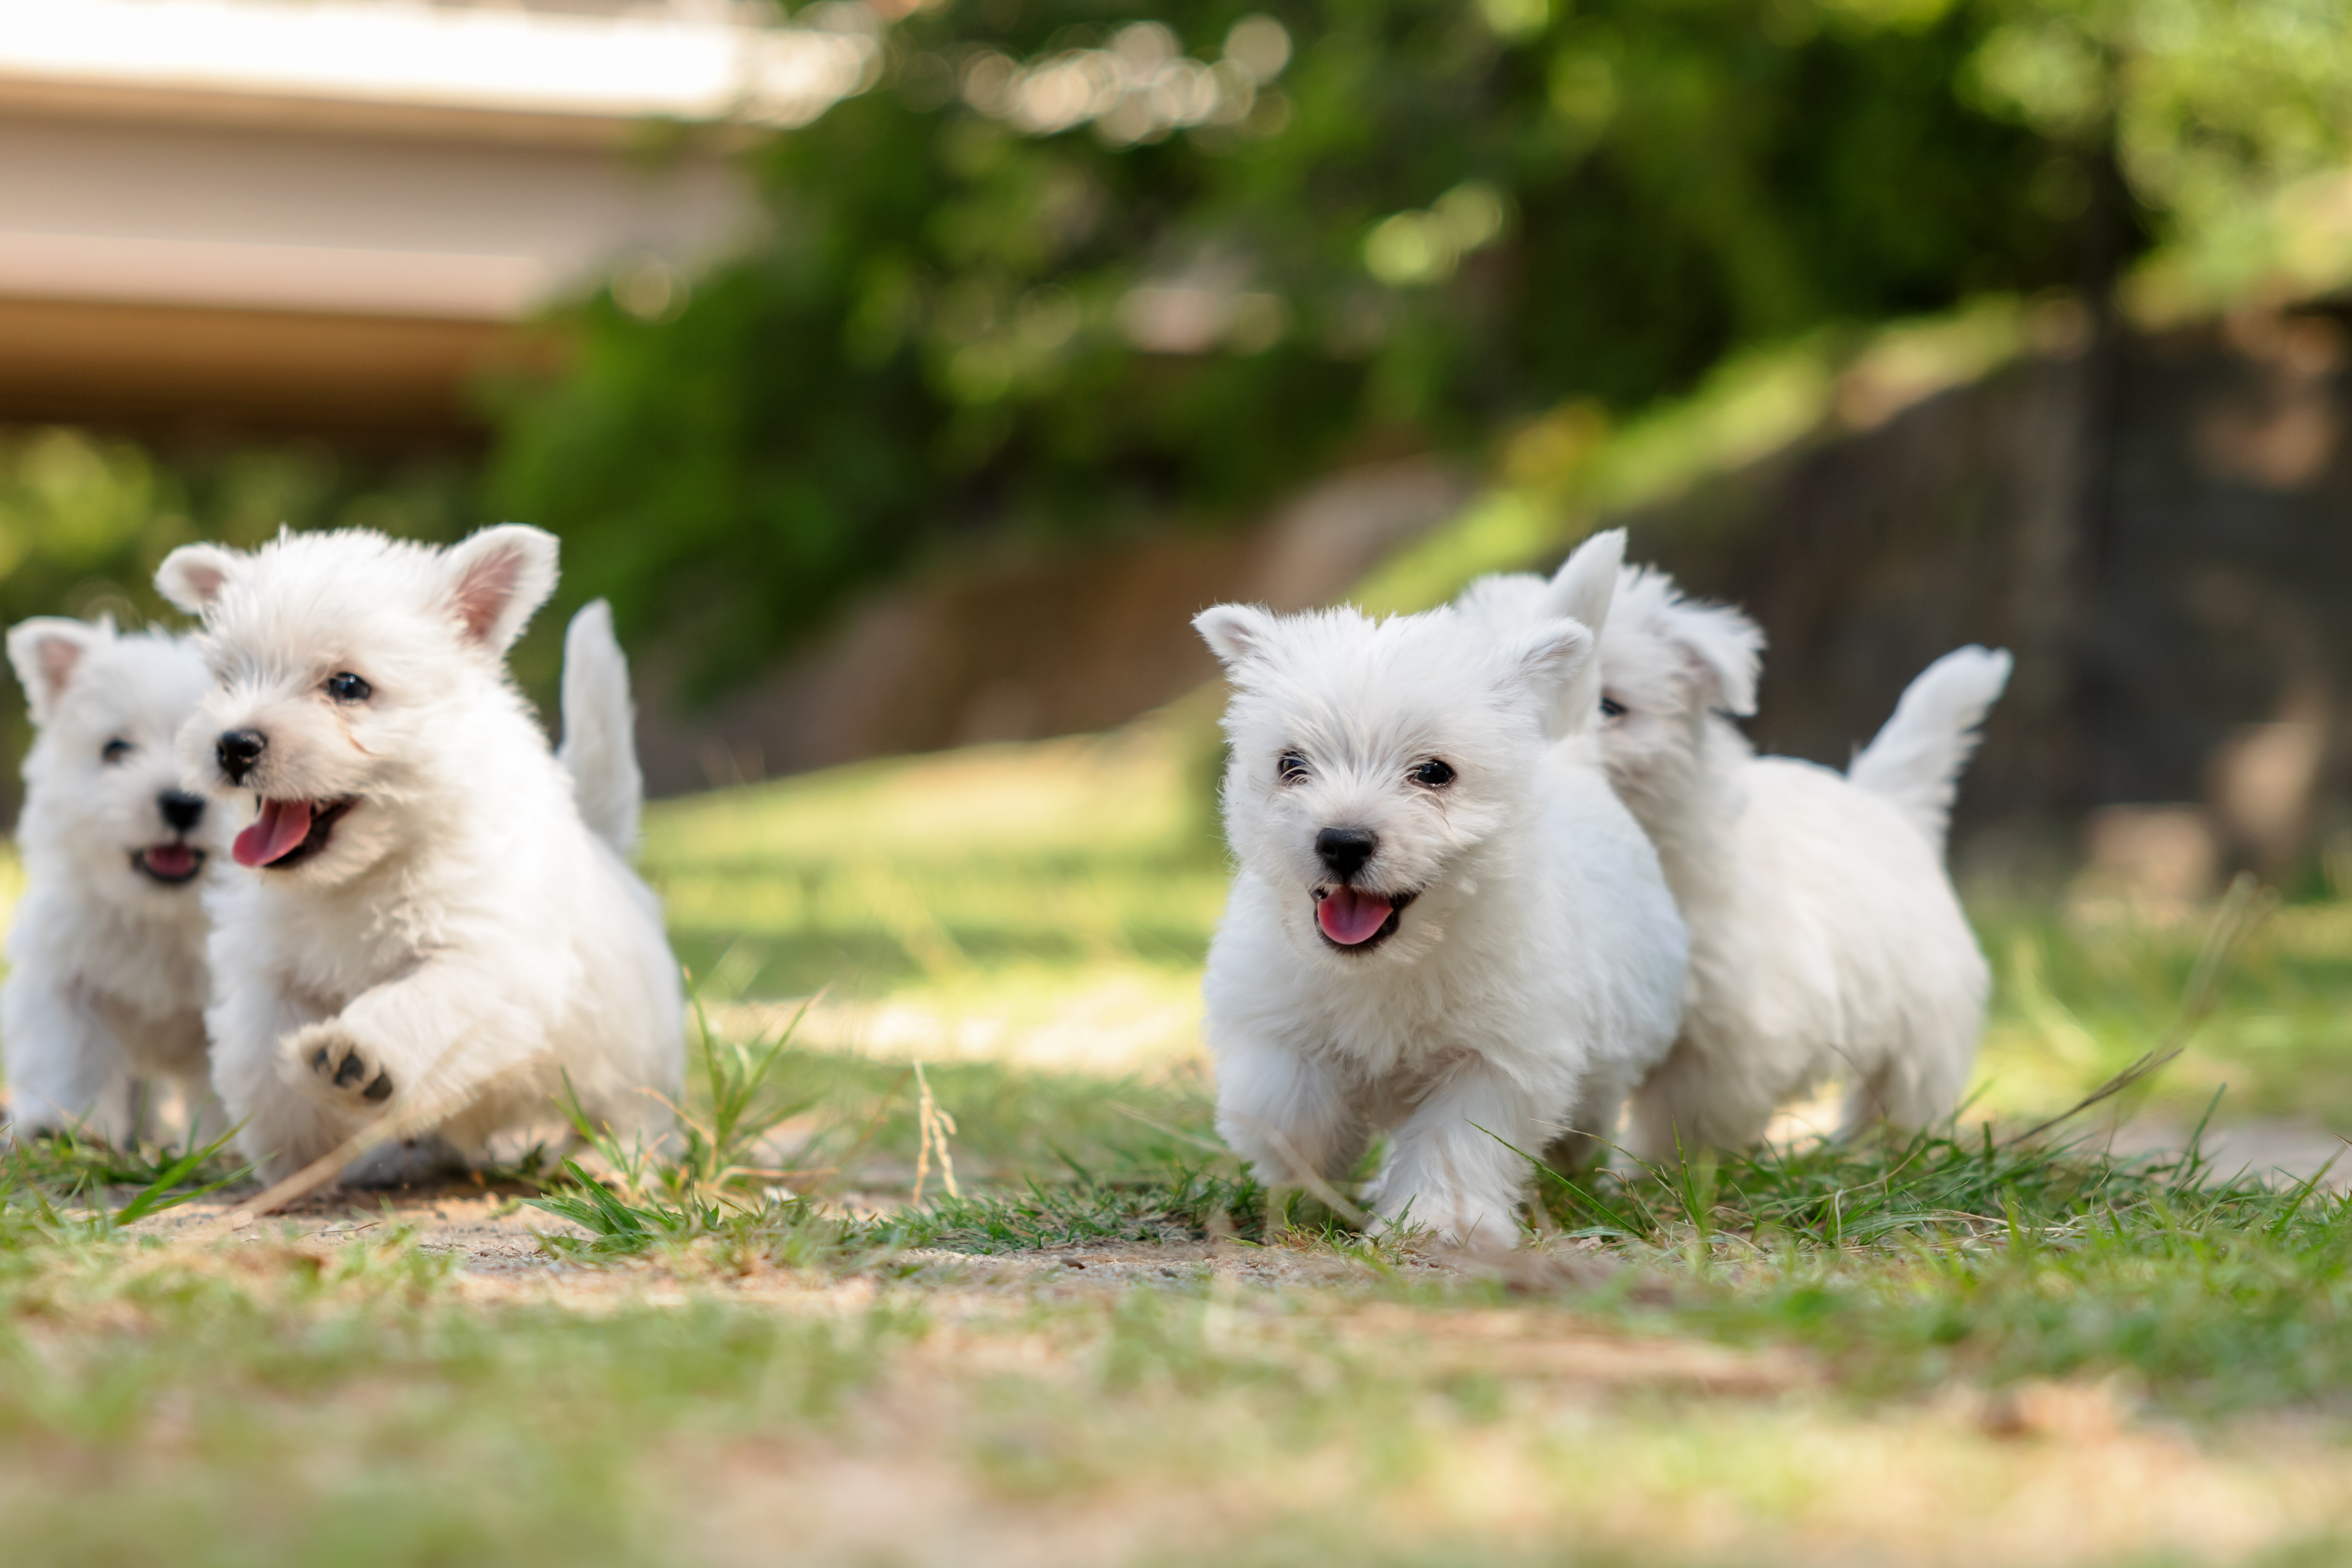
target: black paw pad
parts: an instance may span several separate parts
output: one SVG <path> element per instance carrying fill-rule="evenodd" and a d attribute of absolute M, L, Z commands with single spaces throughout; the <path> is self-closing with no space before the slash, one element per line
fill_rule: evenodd
<path fill-rule="evenodd" d="M 380 1071 L 375 1079 L 363 1092 L 362 1098 L 371 1103 L 379 1103 L 389 1098 L 394 1090 L 387 1071 Z"/>
<path fill-rule="evenodd" d="M 365 1075 L 365 1062 L 354 1052 L 345 1057 L 333 1076 L 332 1082 L 337 1088 L 350 1088 L 358 1084 Z"/>

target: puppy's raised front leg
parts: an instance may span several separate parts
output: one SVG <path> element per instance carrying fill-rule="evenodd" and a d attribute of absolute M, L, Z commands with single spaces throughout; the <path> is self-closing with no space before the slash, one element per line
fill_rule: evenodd
<path fill-rule="evenodd" d="M 6 1076 L 10 1091 L 10 1120 L 20 1136 L 74 1126 L 119 1147 L 135 1137 L 131 1079 L 126 1056 L 91 999 L 20 971 L 0 993 L 0 1031 L 5 1031 Z"/>
<path fill-rule="evenodd" d="M 527 1064 L 543 1047 L 546 1033 L 538 1011 L 480 968 L 452 959 L 433 959 L 400 978 L 362 992 L 337 1014 L 287 1035 L 278 1047 L 278 1072 L 314 1103 L 357 1123 L 382 1115 L 398 1094 L 406 1096 L 403 1106 L 428 1126 L 461 1111 L 481 1086 L 509 1070 Z"/>
<path fill-rule="evenodd" d="M 1483 1058 L 1473 1054 L 1454 1067 L 1396 1130 L 1390 1153 L 1370 1196 L 1373 1209 L 1385 1219 L 1433 1228 L 1447 1241 L 1483 1251 L 1506 1250 L 1518 1240 L 1517 1212 L 1530 1170 L 1518 1150 L 1536 1152 L 1547 1134 L 1545 1112 L 1559 1116 L 1562 1105 L 1540 1106 L 1532 1092 Z"/>
<path fill-rule="evenodd" d="M 1298 1186 L 1303 1173 L 1328 1180 L 1342 1179 L 1362 1153 L 1369 1133 L 1337 1077 L 1327 1066 L 1294 1050 L 1251 1037 L 1239 1039 L 1222 1031 L 1214 1042 L 1218 1083 L 1217 1127 L 1226 1145 L 1250 1163 L 1261 1183 Z"/>

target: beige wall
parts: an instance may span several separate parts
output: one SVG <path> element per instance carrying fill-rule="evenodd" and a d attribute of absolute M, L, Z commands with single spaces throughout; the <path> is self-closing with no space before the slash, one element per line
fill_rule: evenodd
<path fill-rule="evenodd" d="M 603 16 L 371 0 L 0 0 L 0 417 L 70 419 L 173 415 L 300 423 L 465 424 L 467 381 L 487 365 L 524 351 L 513 330 L 542 306 L 625 268 L 661 281 L 680 277 L 740 240 L 757 214 L 728 148 L 743 145 L 740 120 L 794 124 L 864 81 L 875 47 L 863 34 L 753 27 L 710 5 Z"/>
<path fill-rule="evenodd" d="M 0 413 L 20 418 L 143 420 L 182 413 L 246 423 L 432 428 L 467 423 L 466 384 L 481 371 L 525 350 L 511 329 L 542 302 L 591 284 L 616 262 L 660 258 L 681 272 L 727 246 L 749 220 L 747 197 L 723 155 L 708 150 L 648 168 L 609 148 L 464 141 L 284 130 L 0 114 Z"/>
<path fill-rule="evenodd" d="M 0 115 L 0 294 L 15 297 L 370 314 L 452 319 L 516 320 L 541 300 L 592 278 L 614 257 L 639 250 L 688 264 L 726 243 L 747 220 L 741 187 L 721 157 L 705 152 L 646 167 L 613 149 L 357 135 L 301 127 L 256 128 L 17 116 Z"/>

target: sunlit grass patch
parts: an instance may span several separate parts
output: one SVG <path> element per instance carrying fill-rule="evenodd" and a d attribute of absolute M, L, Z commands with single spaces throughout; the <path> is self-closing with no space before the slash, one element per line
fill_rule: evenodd
<path fill-rule="evenodd" d="M 727 959 L 726 989 L 747 996 L 878 997 L 917 988 L 985 1009 L 1104 969 L 1192 975 L 1223 900 L 1225 868 L 1207 803 L 1202 727 L 1182 715 L 1141 722 L 1112 736 L 971 750 L 857 767 L 656 806 L 648 814 L 645 862 L 666 899 L 682 957 L 701 974 Z"/>
<path fill-rule="evenodd" d="M 1262 1235 L 1265 1191 L 1246 1176 L 1171 1160 L 1158 1176 L 1107 1181 L 1084 1173 L 1074 1181 L 933 1200 L 927 1207 L 882 1221 L 874 1232 L 898 1243 L 982 1255 L 1082 1244 L 1192 1242 L 1221 1235 Z"/>
<path fill-rule="evenodd" d="M 1832 1356 L 1855 1392 L 1926 1389 L 1955 1376 L 1998 1389 L 2025 1379 L 2126 1375 L 2135 1390 L 2172 1411 L 2291 1407 L 2343 1416 L 2352 1379 L 2352 1219 L 2338 1199 L 2243 1191 L 2225 1197 L 2184 1192 L 2062 1216 L 2031 1216 L 1967 1244 L 1810 1254 L 1784 1248 L 1714 1288 L 1677 1298 L 1685 1326 L 1793 1340 Z"/>
<path fill-rule="evenodd" d="M 1198 967 L 1157 967 L 1125 957 L 1092 962 L 1077 968 L 1033 956 L 941 982 L 912 979 L 877 998 L 821 992 L 816 997 L 767 1000 L 754 997 L 707 1004 L 711 1019 L 729 1034 L 756 1037 L 803 1013 L 795 1038 L 812 1050 L 848 1053 L 887 1061 L 988 1063 L 1006 1068 L 1099 1074 L 1198 1075 L 1206 1070 L 1200 1032 L 1202 1011 Z"/>
<path fill-rule="evenodd" d="M 614 1258 L 662 1249 L 675 1257 L 698 1247 L 737 1266 L 755 1260 L 798 1267 L 834 1262 L 970 1234 L 1004 1245 L 1042 1245 L 1049 1228 L 1058 1239 L 1120 1234 L 1160 1239 L 1159 1217 L 1181 1227 L 1247 1199 L 1251 1183 L 1199 1176 L 1200 1151 L 1218 1148 L 1207 1134 L 1208 1102 L 1197 1082 L 1055 1076 L 975 1063 L 902 1067 L 795 1049 L 792 1025 L 754 1044 L 719 1035 L 701 1014 L 696 1046 L 697 1081 L 678 1111 L 679 1132 L 659 1145 L 621 1140 L 573 1115 L 598 1169 L 567 1159 L 533 1204 L 585 1229 L 587 1240 L 552 1235 L 543 1243 L 561 1256 Z M 960 1158 L 966 1177 L 1027 1197 L 964 1196 L 954 1173 Z M 878 1184 L 886 1209 L 856 1195 Z M 842 1196 L 867 1217 L 844 1219 Z M 921 1208 L 926 1176 L 934 1183 L 932 1207 Z"/>
<path fill-rule="evenodd" d="M 397 1232 L 336 1247 L 261 1240 L 220 1249 L 152 1244 L 14 1254 L 0 1270 L 0 1335 L 19 1353 L 0 1360 L 0 1491 L 11 1521 L 10 1561 L 23 1563 L 398 1564 L 439 1562 L 650 1563 L 676 1561 L 660 1499 L 642 1468 L 650 1438 L 718 1412 L 736 1421 L 754 1413 L 789 1429 L 821 1432 L 886 1361 L 887 1317 L 843 1323 L 721 1311 L 574 1312 L 550 1306 L 475 1309 L 457 1293 L 449 1264 Z"/>
<path fill-rule="evenodd" d="M 2204 923 L 2084 922 L 2014 904 L 1992 904 L 1976 911 L 1978 925 L 1996 973 L 1994 1005 L 1978 1070 L 1981 1107 L 2010 1117 L 2047 1113 L 2124 1066 L 2145 1050 L 2171 1017 L 2204 939 Z M 2185 1052 L 2122 1109 L 2143 1109 L 2186 1124 L 2226 1088 L 2215 1115 L 2223 1123 L 2256 1116 L 2305 1118 L 2340 1124 L 2352 1120 L 2352 904 L 2328 903 L 2282 907 L 2253 935 Z"/>
<path fill-rule="evenodd" d="M 1804 1357 L 1687 1345 L 1601 1303 L 1525 1301 L 1483 1286 L 1457 1291 L 1235 1291 L 1192 1271 L 1149 1290 L 992 1293 L 873 1276 L 836 1300 L 736 1301 L 717 1291 L 593 1312 L 469 1301 L 448 1271 L 408 1264 L 389 1242 L 343 1262 L 257 1246 L 249 1263 L 194 1269 L 176 1258 L 60 1260 L 38 1283 L 0 1279 L 0 1314 L 42 1353 L 0 1362 L 0 1496 L 10 1506 L 12 1562 L 232 1564 L 903 1563 L 1776 1563 L 1979 1560 L 2045 1562 L 2229 1561 L 2346 1522 L 2327 1449 L 2134 1430 L 2127 1391 L 2076 1426 L 2034 1427 L 2048 1402 L 2020 1401 L 2029 1425 L 2004 1437 L 1976 1406 L 1895 1399 L 1868 1411 L 1829 1393 Z"/>

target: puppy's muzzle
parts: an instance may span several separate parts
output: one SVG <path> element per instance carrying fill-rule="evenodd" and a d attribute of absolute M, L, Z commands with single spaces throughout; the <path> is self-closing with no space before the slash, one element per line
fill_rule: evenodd
<path fill-rule="evenodd" d="M 194 830 L 202 820 L 205 805 L 204 798 L 184 790 L 173 789 L 163 792 L 158 798 L 158 810 L 165 823 L 178 832 L 184 833 Z"/>
<path fill-rule="evenodd" d="M 219 737 L 216 745 L 216 757 L 220 768 L 233 784 L 242 784 L 257 766 L 268 747 L 267 737 L 257 730 L 244 729 L 226 732 Z"/>
<path fill-rule="evenodd" d="M 1350 883 L 1369 861 L 1378 847 L 1378 836 L 1367 828 L 1350 827 L 1324 827 L 1316 834 L 1315 848 L 1319 859 L 1336 881 L 1344 883 Z"/>

